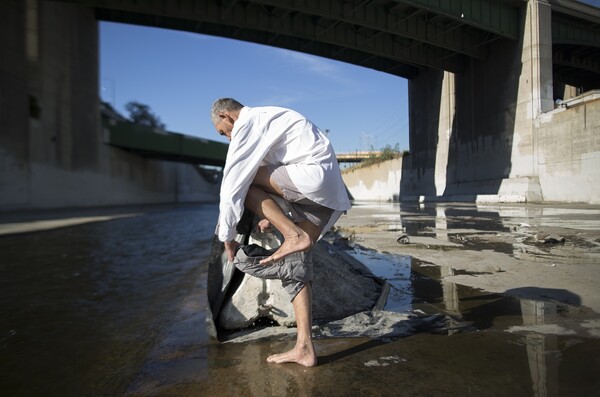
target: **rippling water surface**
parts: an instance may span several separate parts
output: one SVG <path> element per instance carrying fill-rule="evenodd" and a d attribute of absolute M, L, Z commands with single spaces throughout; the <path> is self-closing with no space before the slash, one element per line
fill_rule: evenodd
<path fill-rule="evenodd" d="M 198 288 L 209 251 L 218 209 L 213 204 L 195 207 L 170 208 L 132 217 L 65 228 L 4 237 L 0 237 L 0 304 L 2 311 L 0 322 L 0 351 L 2 366 L 2 395 L 114 395 L 122 391 L 143 362 L 148 352 L 167 326 L 172 313 L 192 288 Z"/>

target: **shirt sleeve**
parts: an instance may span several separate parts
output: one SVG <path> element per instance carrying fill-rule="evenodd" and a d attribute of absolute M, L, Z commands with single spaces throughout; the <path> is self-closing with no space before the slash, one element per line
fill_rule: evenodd
<path fill-rule="evenodd" d="M 263 139 L 261 128 L 252 121 L 243 122 L 239 118 L 240 126 L 236 125 L 232 135 L 232 140 L 229 147 L 222 182 L 220 196 L 220 210 L 218 230 L 218 239 L 223 242 L 232 240 L 237 236 L 236 227 L 243 213 L 245 199 L 250 186 L 263 159 L 272 145 L 267 139 Z"/>

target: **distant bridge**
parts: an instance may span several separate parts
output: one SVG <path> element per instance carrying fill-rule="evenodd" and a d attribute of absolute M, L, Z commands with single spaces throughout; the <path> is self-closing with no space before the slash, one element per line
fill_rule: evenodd
<path fill-rule="evenodd" d="M 223 143 L 169 131 L 159 131 L 151 128 L 133 124 L 127 121 L 103 118 L 104 138 L 107 144 L 137 153 L 143 156 L 158 159 L 196 164 L 219 166 L 224 166 L 228 145 Z M 339 163 L 358 163 L 373 157 L 378 157 L 382 151 L 353 151 L 355 152 L 337 153 L 336 156 Z"/>
<path fill-rule="evenodd" d="M 105 143 L 151 158 L 187 163 L 217 166 L 224 166 L 228 148 L 228 144 L 196 137 L 173 132 L 161 131 L 124 121 L 104 119 L 103 123 Z"/>
<path fill-rule="evenodd" d="M 336 155 L 338 162 L 343 162 L 354 163 L 361 162 L 369 158 L 378 156 L 382 153 L 379 151 L 354 151 L 356 152 L 338 153 Z"/>
<path fill-rule="evenodd" d="M 121 148 L 138 154 L 147 157 L 158 159 L 196 164 L 219 166 L 224 166 L 228 145 L 223 143 L 169 131 L 159 131 L 151 128 L 133 124 L 127 121 L 103 118 L 104 138 L 106 143 L 112 146 Z M 336 156 L 339 163 L 358 163 L 371 158 L 380 156 L 382 151 L 353 151 L 355 152 L 337 153 Z"/>

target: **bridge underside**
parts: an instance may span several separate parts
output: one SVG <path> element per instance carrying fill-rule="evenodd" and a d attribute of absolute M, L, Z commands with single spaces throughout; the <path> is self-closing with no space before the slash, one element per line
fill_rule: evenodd
<path fill-rule="evenodd" d="M 582 92 L 600 88 L 600 31 L 598 27 L 600 23 L 600 14 L 597 9 L 588 9 L 576 3 L 572 6 L 581 8 L 579 11 L 561 6 L 560 3 L 552 5 L 552 21 L 551 25 L 552 35 L 552 51 L 553 77 L 556 88 L 560 88 L 564 85 L 579 87 Z"/>
<path fill-rule="evenodd" d="M 242 40 L 309 53 L 374 69 L 407 78 L 414 77 L 419 70 L 429 67 L 454 72 L 462 72 L 465 58 L 485 59 L 489 53 L 490 44 L 500 39 L 516 40 L 518 36 L 519 13 L 518 8 L 519 1 L 455 0 L 444 2 L 425 0 L 395 1 L 386 0 L 354 1 L 318 0 L 264 0 L 254 1 L 240 0 L 206 1 L 181 0 L 176 2 L 158 1 L 141 2 L 133 0 L 118 0 L 88 1 L 82 0 L 76 2 L 96 7 L 98 19 L 195 32 Z"/>
<path fill-rule="evenodd" d="M 527 2 L 520 0 L 450 0 L 441 2 L 436 0 L 240 0 L 197 1 L 193 0 L 166 1 L 150 0 L 142 4 L 136 0 L 72 0 L 95 8 L 97 17 L 102 20 L 173 29 L 231 38 L 308 53 L 365 67 L 410 79 L 430 68 L 459 74 L 464 73 L 467 62 L 488 60 L 494 47 L 503 41 L 517 42 L 523 33 L 522 19 L 527 10 Z M 549 0 L 552 10 L 552 49 L 554 81 L 558 92 L 562 91 L 565 85 L 578 87 L 583 91 L 600 88 L 600 34 L 597 29 L 600 19 L 597 10 L 578 3 L 562 0 Z"/>

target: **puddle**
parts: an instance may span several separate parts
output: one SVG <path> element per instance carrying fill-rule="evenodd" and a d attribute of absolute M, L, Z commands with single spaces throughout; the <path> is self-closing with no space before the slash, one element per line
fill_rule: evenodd
<path fill-rule="evenodd" d="M 384 310 L 403 313 L 412 311 L 413 295 L 411 288 L 411 256 L 391 255 L 380 254 L 373 250 L 369 250 L 359 246 L 354 246 L 348 253 L 355 258 L 364 264 L 377 276 L 387 281 L 390 285 L 390 292 Z"/>
<path fill-rule="evenodd" d="M 439 333 L 445 328 L 446 333 L 491 329 L 504 332 L 537 332 L 594 337 L 598 331 L 586 328 L 584 324 L 600 319 L 600 315 L 582 306 L 579 297 L 564 289 L 544 289 L 530 287 L 510 290 L 505 294 L 490 293 L 446 280 L 447 276 L 462 275 L 476 276 L 490 273 L 482 272 L 470 272 L 463 270 L 442 267 L 420 261 L 410 256 L 382 253 L 355 245 L 348 251 L 354 257 L 362 262 L 376 275 L 386 280 L 390 286 L 390 293 L 384 310 L 400 313 L 423 313 L 427 315 L 445 315 L 445 326 L 436 321 L 430 330 Z M 534 295 L 545 299 L 533 299 Z"/>
<path fill-rule="evenodd" d="M 415 204 L 381 203 L 377 205 L 359 203 L 352 208 L 352 218 L 342 219 L 339 223 L 351 228 L 371 227 L 381 231 L 407 235 L 412 242 L 420 237 L 428 239 L 426 244 L 434 246 L 432 238 L 442 247 L 448 242 L 460 245 L 467 249 L 479 251 L 489 250 L 519 257 L 524 252 L 535 255 L 536 250 L 543 257 L 548 253 L 567 253 L 578 250 L 600 253 L 600 246 L 596 231 L 600 229 L 600 209 L 595 207 L 587 208 L 570 208 L 563 206 L 559 208 L 529 205 L 478 205 L 465 203 L 458 205 L 428 203 L 424 204 Z M 560 238 L 564 237 L 564 241 L 555 244 L 538 240 L 540 234 Z"/>

